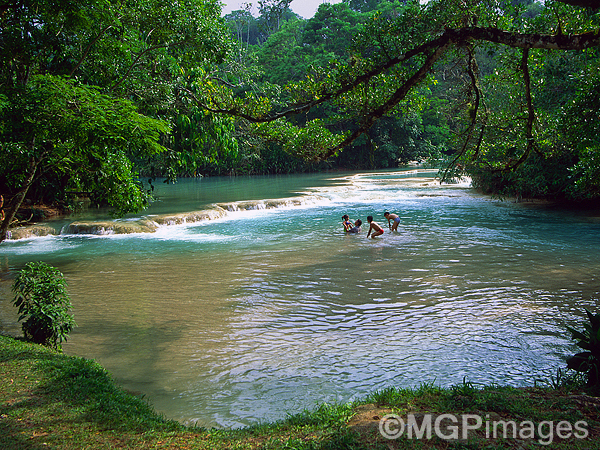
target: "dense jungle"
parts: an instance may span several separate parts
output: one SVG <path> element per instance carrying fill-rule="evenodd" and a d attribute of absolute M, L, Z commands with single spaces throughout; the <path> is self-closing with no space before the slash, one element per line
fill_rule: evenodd
<path fill-rule="evenodd" d="M 576 203 L 597 200 L 600 195 L 600 18 L 598 1 L 489 1 L 437 0 L 429 1 L 345 0 L 338 4 L 323 3 L 313 18 L 303 19 L 289 9 L 290 0 L 260 0 L 256 18 L 248 7 L 223 16 L 217 0 L 189 0 L 165 3 L 154 0 L 65 0 L 10 0 L 0 5 L 0 192 L 3 202 L 0 242 L 12 225 L 42 218 L 45 210 L 33 205 L 51 206 L 62 212 L 72 209 L 77 198 L 85 197 L 93 205 L 112 208 L 116 217 L 143 209 L 151 201 L 154 179 L 173 182 L 179 177 L 288 173 L 341 169 L 389 169 L 415 160 L 440 169 L 440 179 L 453 180 L 467 175 L 481 191 L 501 197 L 538 198 Z"/>

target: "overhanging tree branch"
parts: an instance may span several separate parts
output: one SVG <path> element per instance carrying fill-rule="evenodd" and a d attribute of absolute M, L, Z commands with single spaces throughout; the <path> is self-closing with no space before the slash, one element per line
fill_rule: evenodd
<path fill-rule="evenodd" d="M 508 32 L 495 28 L 466 27 L 458 29 L 446 29 L 440 36 L 411 49 L 362 74 L 357 75 L 350 82 L 341 82 L 341 87 L 332 91 L 325 91 L 319 94 L 317 98 L 291 107 L 281 111 L 262 116 L 253 115 L 245 111 L 238 106 L 223 106 L 213 99 L 217 106 L 212 106 L 206 101 L 199 99 L 189 90 L 185 89 L 194 99 L 200 107 L 214 113 L 233 115 L 247 120 L 253 123 L 271 122 L 276 120 L 308 111 L 316 106 L 330 101 L 352 91 L 362 84 L 384 73 L 393 67 L 406 61 L 418 55 L 437 54 L 440 50 L 447 51 L 450 44 L 462 46 L 475 41 L 496 43 L 515 48 L 532 49 L 580 50 L 600 46 L 600 32 L 592 32 L 573 35 L 560 35 L 532 34 Z M 398 91 L 416 86 L 411 76 Z M 396 93 L 389 99 L 393 104 Z M 378 115 L 378 110 L 374 110 L 372 114 Z"/>
<path fill-rule="evenodd" d="M 353 142 L 361 135 L 365 132 L 380 118 L 389 112 L 403 100 L 413 87 L 423 80 L 437 61 L 442 57 L 449 46 L 451 42 L 447 41 L 444 45 L 439 46 L 426 60 L 424 64 L 419 69 L 415 74 L 400 87 L 394 93 L 386 102 L 368 114 L 359 128 L 340 143 L 325 154 L 325 159 L 331 156 L 340 150 Z"/>
<path fill-rule="evenodd" d="M 73 68 L 69 74 L 69 76 L 74 76 L 75 72 L 78 70 L 89 54 L 91 50 L 94 46 L 107 31 L 113 28 L 113 24 L 110 24 L 103 29 L 98 34 L 88 45 L 84 51 L 81 57 Z M 118 15 L 117 20 L 118 20 L 122 17 Z"/>
<path fill-rule="evenodd" d="M 159 44 L 151 46 L 144 50 L 139 53 L 134 60 L 130 65 L 125 74 L 110 88 L 111 92 L 121 85 L 129 76 L 134 67 L 138 64 L 142 57 L 152 51 L 164 48 L 169 48 L 185 44 L 185 40 L 173 43 L 167 43 Z"/>
<path fill-rule="evenodd" d="M 254 116 L 234 107 L 212 107 L 199 99 L 188 89 L 183 88 L 186 92 L 190 93 L 198 105 L 210 112 L 231 115 L 243 118 L 253 123 L 260 123 L 271 122 L 283 118 L 301 113 L 305 113 L 314 107 L 332 100 L 350 92 L 362 84 L 385 72 L 395 66 L 416 56 L 427 52 L 442 46 L 448 42 L 448 38 L 445 34 L 433 40 L 427 42 L 396 57 L 390 59 L 384 63 L 366 72 L 355 77 L 349 82 L 343 82 L 341 88 L 328 92 L 323 92 L 315 99 L 289 108 L 280 112 L 276 112 L 264 117 Z"/>
<path fill-rule="evenodd" d="M 567 50 L 581 50 L 589 48 L 600 46 L 600 32 L 591 32 L 567 35 L 561 34 L 553 35 L 532 33 L 534 34 L 508 32 L 495 28 L 486 28 L 472 27 L 455 30 L 455 33 L 467 40 L 490 42 L 505 45 L 509 47 L 517 48 Z"/>
<path fill-rule="evenodd" d="M 533 126 L 535 115 L 532 102 L 529 75 L 526 62 L 530 49 L 581 50 L 600 46 L 600 32 L 592 32 L 570 35 L 557 35 L 530 33 L 516 33 L 488 27 L 465 27 L 456 29 L 446 29 L 439 35 L 394 57 L 390 57 L 383 63 L 350 79 L 339 77 L 337 89 L 325 90 L 313 95 L 314 99 L 301 103 L 297 103 L 283 110 L 259 115 L 253 113 L 240 103 L 228 105 L 219 103 L 215 98 L 205 100 L 197 98 L 189 89 L 185 89 L 199 106 L 208 111 L 240 117 L 252 123 L 265 123 L 307 112 L 314 107 L 334 100 L 354 91 L 362 85 L 417 56 L 425 56 L 425 62 L 377 107 L 366 111 L 358 128 L 337 145 L 327 151 L 319 153 L 315 158 L 326 159 L 353 142 L 364 133 L 380 118 L 389 112 L 402 101 L 413 88 L 419 84 L 432 69 L 436 62 L 453 47 L 471 47 L 475 42 L 494 43 L 525 50 L 521 67 L 524 74 L 527 104 L 527 117 L 526 134 L 528 142 L 526 150 L 519 163 L 523 161 L 534 147 L 533 136 Z M 480 99 L 476 81 L 471 80 L 475 85 L 478 111 Z M 482 145 L 483 129 L 479 136 L 477 146 Z M 476 122 L 472 121 L 472 130 Z"/>

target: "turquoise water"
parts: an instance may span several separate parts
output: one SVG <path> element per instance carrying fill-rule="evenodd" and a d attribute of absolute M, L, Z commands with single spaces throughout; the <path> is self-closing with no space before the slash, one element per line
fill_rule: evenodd
<path fill-rule="evenodd" d="M 594 216 L 493 200 L 472 192 L 467 183 L 439 186 L 432 173 L 421 169 L 375 173 L 343 173 L 270 177 L 182 180 L 174 186 L 156 184 L 157 201 L 142 215 L 149 220 L 183 217 L 191 211 L 211 212 L 215 219 L 160 227 L 153 233 L 88 235 L 68 234 L 7 242 L 0 245 L 0 323 L 3 332 L 17 334 L 16 312 L 10 304 L 10 283 L 13 275 L 26 261 L 43 260 L 58 267 L 66 276 L 78 326 L 64 347 L 66 353 L 98 359 L 125 388 L 145 394 L 156 408 L 171 418 L 200 425 L 236 427 L 278 418 L 326 402 L 345 402 L 389 386 L 416 386 L 424 382 L 446 385 L 463 382 L 531 385 L 538 379 L 547 380 L 575 349 L 563 327 L 582 321 L 584 307 L 597 309 L 600 238 L 600 223 Z M 371 215 L 387 229 L 381 238 L 366 239 L 366 226 L 358 236 L 344 235 L 340 221 L 345 212 L 353 220 Z M 388 209 L 402 218 L 397 234 L 389 231 L 383 214 Z M 57 229 L 69 230 L 68 221 L 54 222 Z M 128 217 L 123 223 L 133 223 L 141 217 Z M 90 216 L 77 220 L 108 220 Z"/>

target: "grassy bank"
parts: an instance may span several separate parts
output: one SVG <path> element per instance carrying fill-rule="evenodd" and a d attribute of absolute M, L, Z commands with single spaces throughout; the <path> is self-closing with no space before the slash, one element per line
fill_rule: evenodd
<path fill-rule="evenodd" d="M 324 405 L 315 410 L 288 417 L 282 412 L 282 421 L 238 430 L 222 430 L 187 427 L 158 415 L 144 400 L 121 390 L 102 367 L 93 361 L 60 354 L 40 346 L 0 336 L 0 449 L 89 449 L 112 448 L 151 449 L 450 449 L 511 449 L 546 448 L 581 449 L 600 448 L 600 401 L 590 392 L 559 389 L 492 387 L 476 388 L 467 383 L 447 389 L 426 385 L 414 390 L 389 389 L 373 394 L 362 402 L 344 405 Z M 468 431 L 467 439 L 442 439 L 434 431 L 430 439 L 407 439 L 408 430 L 397 439 L 390 440 L 383 437 L 379 430 L 380 419 L 391 412 L 406 421 L 411 415 L 416 421 L 417 430 L 429 416 L 433 426 L 441 414 L 455 414 L 459 421 L 467 414 L 472 415 L 469 424 L 473 426 L 474 415 L 483 418 L 482 427 Z M 551 439 L 544 421 L 577 423 L 586 422 L 585 430 L 588 435 L 584 440 L 571 429 L 570 438 L 560 438 L 568 434 L 568 428 L 553 429 Z M 495 440 L 486 425 L 511 421 L 521 424 L 515 440 L 510 431 L 505 439 L 499 429 Z M 449 437 L 455 428 L 440 420 L 442 434 Z M 387 422 L 389 432 L 400 430 L 392 416 Z M 535 436 L 530 436 L 524 426 L 535 427 Z M 462 436 L 463 430 L 459 422 L 457 433 Z"/>

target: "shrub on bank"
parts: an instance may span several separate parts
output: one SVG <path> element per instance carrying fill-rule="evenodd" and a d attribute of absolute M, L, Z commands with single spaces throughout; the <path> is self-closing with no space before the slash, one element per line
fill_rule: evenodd
<path fill-rule="evenodd" d="M 26 339 L 36 343 L 60 350 L 60 345 L 62 341 L 67 339 L 69 333 L 75 325 L 75 321 L 69 311 L 71 307 L 70 299 L 66 290 L 67 285 L 63 275 L 59 270 L 43 262 L 30 262 L 20 271 L 15 280 L 12 289 L 15 295 L 14 305 L 19 308 L 19 321 L 26 319 L 22 326 L 23 333 Z"/>

